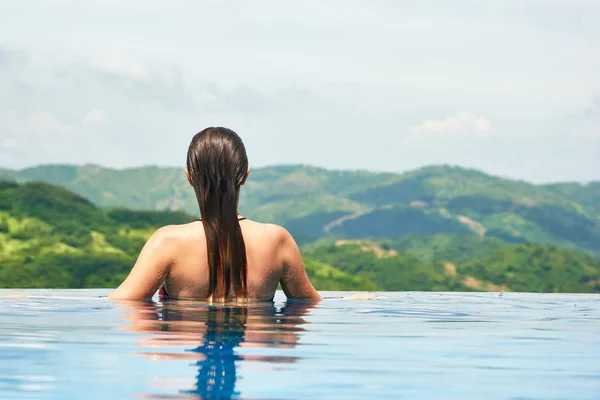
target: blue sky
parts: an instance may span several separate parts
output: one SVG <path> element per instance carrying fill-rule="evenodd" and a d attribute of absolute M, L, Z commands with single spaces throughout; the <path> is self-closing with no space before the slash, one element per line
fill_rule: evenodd
<path fill-rule="evenodd" d="M 600 5 L 599 1 L 518 0 L 488 1 L 316 0 L 290 1 L 272 0 L 215 0 L 133 1 L 22 0 L 3 3 L 0 24 L 0 167 L 16 168 L 45 163 L 95 163 L 118 168 L 148 164 L 182 166 L 191 135 L 209 125 L 225 125 L 237 131 L 244 140 L 253 166 L 302 163 L 334 168 L 400 172 L 425 165 L 446 163 L 478 168 L 491 173 L 538 182 L 600 179 Z"/>

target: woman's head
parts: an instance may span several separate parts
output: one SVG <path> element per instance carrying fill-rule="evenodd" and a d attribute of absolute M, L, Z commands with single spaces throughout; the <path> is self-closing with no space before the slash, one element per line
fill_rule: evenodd
<path fill-rule="evenodd" d="M 203 130 L 194 136 L 188 149 L 186 174 L 195 191 L 198 202 L 206 236 L 210 278 L 208 297 L 216 299 L 227 298 L 232 284 L 237 298 L 246 297 L 246 256 L 245 247 L 238 219 L 237 208 L 240 187 L 244 184 L 249 171 L 247 155 L 242 140 L 233 130 L 220 127 L 211 127 Z"/>
<path fill-rule="evenodd" d="M 188 149 L 186 170 L 190 183 L 195 189 L 212 188 L 212 184 L 217 184 L 222 191 L 226 191 L 232 186 L 239 191 L 239 187 L 245 182 L 249 171 L 249 165 L 245 147 L 240 137 L 232 130 L 221 127 L 209 127 L 196 134 L 193 138 Z"/>

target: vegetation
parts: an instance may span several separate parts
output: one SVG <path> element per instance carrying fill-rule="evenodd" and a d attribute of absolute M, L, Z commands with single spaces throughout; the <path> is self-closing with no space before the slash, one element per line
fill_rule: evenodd
<path fill-rule="evenodd" d="M 366 277 L 358 276 L 352 274 L 333 267 L 325 263 L 317 261 L 309 257 L 304 257 L 304 264 L 311 281 L 316 288 L 326 290 L 336 290 L 345 291 L 352 290 L 375 291 L 383 290 L 382 288 Z"/>
<path fill-rule="evenodd" d="M 9 182 L 0 182 L 0 287 L 15 288 L 71 288 L 116 287 L 128 273 L 148 237 L 160 226 L 189 222 L 194 218 L 182 212 L 161 211 L 132 211 L 124 209 L 102 210 L 83 198 L 61 187 L 43 183 L 28 183 L 20 185 Z M 379 290 L 378 286 L 367 279 L 353 276 L 326 264 L 306 258 L 305 262 L 309 276 L 320 290 Z"/>
<path fill-rule="evenodd" d="M 242 192 L 241 212 L 250 218 L 284 224 L 302 246 L 307 270 L 315 285 L 322 290 L 489 290 L 599 292 L 600 226 L 600 183 L 537 185 L 490 176 L 478 171 L 452 167 L 429 167 L 403 174 L 378 174 L 359 171 L 335 171 L 303 166 L 285 166 L 256 169 Z M 13 181 L 0 181 L 0 287 L 111 287 L 119 283 L 128 272 L 142 246 L 155 229 L 163 225 L 184 223 L 195 218 L 197 207 L 194 195 L 180 170 L 154 167 L 116 170 L 89 166 L 43 166 L 20 171 L 0 170 L 0 176 Z M 135 211 L 130 209 L 151 209 L 155 211 Z"/>
<path fill-rule="evenodd" d="M 438 291 L 461 290 L 467 289 L 455 276 L 445 275 L 443 263 L 427 264 L 421 263 L 417 258 L 388 249 L 383 248 L 372 242 L 339 241 L 334 244 L 319 247 L 306 254 L 314 259 L 334 265 L 340 270 L 358 277 L 369 279 L 385 290 L 392 291 Z"/>
<path fill-rule="evenodd" d="M 263 221 L 283 224 L 304 244 L 320 238 L 334 235 L 358 239 L 383 239 L 398 240 L 410 235 L 469 234 L 475 237 L 494 238 L 515 244 L 531 242 L 551 244 L 561 248 L 577 249 L 600 258 L 600 182 L 538 185 L 488 175 L 476 170 L 445 166 L 431 166 L 402 174 L 372 173 L 361 171 L 333 171 L 314 167 L 294 165 L 254 169 L 242 191 L 240 209 L 245 216 Z M 0 176 L 20 182 L 41 181 L 62 185 L 104 208 L 120 207 L 149 210 L 180 210 L 194 215 L 198 213 L 195 197 L 181 169 L 150 167 L 115 170 L 92 165 L 81 166 L 49 165 L 16 171 L 0 170 Z"/>
<path fill-rule="evenodd" d="M 509 243 L 494 237 L 480 237 L 472 235 L 448 234 L 437 234 L 435 235 L 408 235 L 396 240 L 388 240 L 383 242 L 382 246 L 386 245 L 395 250 L 414 256 L 422 262 L 428 263 L 438 260 L 455 263 L 463 263 L 484 257 L 493 251 L 505 246 Z"/>
<path fill-rule="evenodd" d="M 529 244 L 507 246 L 492 252 L 484 258 L 461 265 L 457 268 L 458 273 L 470 276 L 502 286 L 507 287 L 514 291 L 549 292 L 600 292 L 600 261 L 587 255 L 570 250 L 559 249 L 549 245 Z"/>
<path fill-rule="evenodd" d="M 498 247 L 499 242 L 486 243 L 489 253 L 483 257 L 469 261 L 441 246 L 442 252 L 435 254 L 418 251 L 422 259 L 395 250 L 387 244 L 365 241 L 346 241 L 340 240 L 333 244 L 324 244 L 310 249 L 307 253 L 312 258 L 334 265 L 338 268 L 355 276 L 370 279 L 385 290 L 419 290 L 450 291 L 454 290 L 550 292 L 600 292 L 600 261 L 590 256 L 576 251 L 561 249 L 548 245 L 533 244 L 505 245 Z M 441 243 L 441 239 L 452 239 L 448 243 L 457 243 L 462 237 L 456 236 L 449 238 L 436 238 L 435 242 Z M 457 261 L 452 261 L 443 258 L 445 253 Z M 418 248 L 415 240 L 410 247 L 414 250 Z M 465 249 L 471 244 L 467 240 Z"/>
<path fill-rule="evenodd" d="M 586 184 L 576 183 L 563 183 L 550 185 L 546 186 L 551 190 L 560 195 L 560 194 L 565 195 L 587 208 L 591 209 L 598 214 L 600 214 L 600 182 L 591 182 Z"/>

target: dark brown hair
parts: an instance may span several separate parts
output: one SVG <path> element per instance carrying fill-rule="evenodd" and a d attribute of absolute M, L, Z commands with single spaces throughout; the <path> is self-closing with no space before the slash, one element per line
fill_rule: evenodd
<path fill-rule="evenodd" d="M 246 278 L 247 274 L 245 245 L 238 219 L 237 208 L 240 188 L 246 178 L 248 169 L 248 160 L 243 142 L 234 131 L 221 127 L 209 127 L 196 134 L 192 140 L 188 150 L 187 159 L 188 172 L 197 197 L 206 238 L 210 277 L 207 298 L 224 299 L 228 297 L 232 283 L 237 298 L 245 298 L 247 294 Z"/>

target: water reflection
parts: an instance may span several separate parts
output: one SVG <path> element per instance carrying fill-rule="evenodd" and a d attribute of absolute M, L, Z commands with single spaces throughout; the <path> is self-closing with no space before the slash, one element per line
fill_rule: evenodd
<path fill-rule="evenodd" d="M 267 369 L 273 369 L 279 364 L 291 364 L 297 360 L 289 350 L 277 355 L 244 354 L 240 349 L 246 347 L 277 349 L 294 349 L 306 322 L 304 317 L 315 304 L 292 302 L 277 306 L 273 302 L 242 305 L 226 305 L 218 306 L 188 301 L 168 300 L 161 303 L 155 302 L 133 302 L 124 304 L 128 311 L 125 316 L 130 322 L 127 328 L 136 332 L 151 334 L 141 338 L 138 344 L 143 347 L 152 349 L 138 352 L 152 360 L 194 360 L 193 366 L 196 370 L 195 381 L 191 388 L 180 381 L 163 377 L 155 379 L 155 388 L 162 391 L 175 389 L 181 398 L 228 399 L 239 398 L 240 392 L 236 390 L 239 365 L 254 362 L 261 363 Z M 145 398 L 160 398 L 154 395 L 146 394 Z"/>

